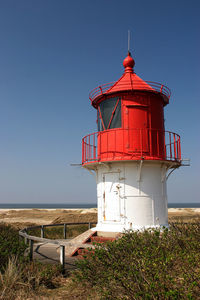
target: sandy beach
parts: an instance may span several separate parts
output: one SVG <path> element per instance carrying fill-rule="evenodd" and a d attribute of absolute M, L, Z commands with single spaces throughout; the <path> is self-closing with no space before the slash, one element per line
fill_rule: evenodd
<path fill-rule="evenodd" d="M 27 226 L 36 225 L 53 224 L 57 223 L 72 222 L 96 222 L 97 218 L 97 208 L 91 208 L 89 209 L 0 209 L 0 223 L 5 223 L 10 224 L 18 228 L 22 228 Z M 189 222 L 199 219 L 200 221 L 200 208 L 169 208 L 168 211 L 169 221 L 176 221 L 178 218 L 184 221 Z"/>

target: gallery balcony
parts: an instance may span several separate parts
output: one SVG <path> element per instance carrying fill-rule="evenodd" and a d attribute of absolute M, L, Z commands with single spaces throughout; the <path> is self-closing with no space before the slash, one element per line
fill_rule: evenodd
<path fill-rule="evenodd" d="M 89 134 L 82 139 L 82 166 L 93 163 L 114 161 L 131 160 L 154 160 L 174 162 L 181 164 L 181 147 L 180 136 L 175 133 L 167 131 L 163 131 L 152 129 L 124 129 L 119 128 L 115 129 L 110 129 Z"/>

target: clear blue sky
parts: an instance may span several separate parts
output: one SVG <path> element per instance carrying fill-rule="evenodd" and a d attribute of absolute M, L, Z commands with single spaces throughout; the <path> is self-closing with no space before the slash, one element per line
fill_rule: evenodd
<path fill-rule="evenodd" d="M 179 133 L 182 139 L 182 157 L 191 159 L 191 166 L 181 168 L 173 173 L 168 182 L 168 202 L 199 202 L 200 164 L 199 156 L 200 142 L 200 17 L 200 0 L 137 1 L 95 0 L 88 1 L 46 0 L 0 0 L 0 178 L 0 203 L 35 202 L 65 203 L 96 202 L 96 182 L 89 172 L 79 167 L 71 167 L 69 163 L 81 163 L 81 137 L 96 131 L 96 111 L 91 107 L 88 95 L 91 90 L 100 84 L 117 80 L 123 73 L 122 62 L 127 53 L 127 30 L 131 29 L 131 50 L 136 63 L 135 68 L 136 73 L 145 80 L 160 82 L 167 85 L 172 91 L 171 103 L 165 108 L 166 129 Z"/>

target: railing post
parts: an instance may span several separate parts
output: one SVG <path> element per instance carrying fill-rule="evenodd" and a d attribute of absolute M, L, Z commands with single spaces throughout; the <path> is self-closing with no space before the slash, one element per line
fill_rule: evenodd
<path fill-rule="evenodd" d="M 114 158 L 114 154 L 116 158 L 116 153 L 121 150 L 117 149 L 117 145 L 116 140 L 117 139 L 116 135 L 116 131 L 114 131 L 115 139 L 114 137 L 115 143 L 114 142 L 114 147 L 113 151 L 114 149 L 113 154 L 113 160 Z"/>
<path fill-rule="evenodd" d="M 157 138 L 157 157 L 159 157 L 159 138 L 158 129 L 157 131 L 157 136 L 156 134 Z"/>
<path fill-rule="evenodd" d="M 107 158 L 109 158 L 109 157 L 108 154 L 109 156 L 108 151 L 109 151 L 108 148 L 109 141 L 108 140 L 108 136 L 109 132 L 108 134 L 109 131 L 107 131 L 106 134 L 106 139 L 107 143 L 106 141 L 107 145 Z"/>
<path fill-rule="evenodd" d="M 90 138 L 90 134 L 89 137 L 89 144 L 88 142 L 89 146 L 89 160 L 91 160 L 91 149 Z"/>
<path fill-rule="evenodd" d="M 85 139 L 82 139 L 82 163 L 84 163 L 84 143 L 83 140 Z"/>
<path fill-rule="evenodd" d="M 27 244 L 28 242 L 28 240 L 26 236 L 24 239 L 24 243 Z M 26 234 L 27 234 L 27 230 L 24 230 Z"/>
<path fill-rule="evenodd" d="M 166 159 L 166 143 L 165 134 L 165 130 L 164 132 L 164 159 Z"/>
<path fill-rule="evenodd" d="M 98 135 L 99 134 L 95 133 L 95 160 L 98 160 Z"/>
<path fill-rule="evenodd" d="M 170 151 L 170 159 L 172 159 L 172 154 L 171 141 L 171 132 L 169 132 L 169 137 Z"/>
<path fill-rule="evenodd" d="M 150 155 L 152 158 L 152 129 L 149 129 L 149 133 L 150 143 Z"/>
<path fill-rule="evenodd" d="M 86 162 L 86 141 L 84 139 L 84 162 Z"/>
<path fill-rule="evenodd" d="M 29 240 L 29 248 L 30 246 L 29 253 L 29 260 L 32 261 L 33 259 L 33 247 L 34 241 L 33 240 Z"/>
<path fill-rule="evenodd" d="M 88 229 L 91 229 L 91 222 L 89 222 L 88 225 Z"/>
<path fill-rule="evenodd" d="M 87 162 L 87 138 L 86 136 L 85 143 L 85 162 Z"/>
<path fill-rule="evenodd" d="M 89 149 L 90 151 L 89 146 L 89 135 L 87 138 L 87 163 L 90 159 L 90 154 Z"/>
<path fill-rule="evenodd" d="M 62 272 L 64 275 L 65 271 L 65 246 L 64 245 L 60 245 L 60 262 L 62 266 Z"/>
<path fill-rule="evenodd" d="M 93 160 L 96 160 L 96 156 L 95 147 L 95 134 L 93 134 Z"/>
<path fill-rule="evenodd" d="M 64 230 L 63 228 L 64 234 L 64 239 L 66 239 L 66 234 L 67 228 L 65 227 L 67 227 L 65 223 L 64 226 Z"/>
<path fill-rule="evenodd" d="M 87 151 L 87 144 L 86 143 L 87 139 L 85 139 L 84 144 L 84 160 L 86 163 L 87 159 L 87 155 L 86 157 L 87 153 L 86 155 Z"/>
<path fill-rule="evenodd" d="M 173 132 L 174 140 L 174 149 L 175 159 L 177 159 L 176 145 L 176 143 L 175 134 Z"/>
<path fill-rule="evenodd" d="M 44 238 L 44 225 L 42 225 L 41 228 L 41 238 Z"/>

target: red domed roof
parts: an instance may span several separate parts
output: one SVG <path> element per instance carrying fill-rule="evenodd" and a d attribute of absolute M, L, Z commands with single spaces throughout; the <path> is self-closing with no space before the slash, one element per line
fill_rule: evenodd
<path fill-rule="evenodd" d="M 154 91 L 154 89 L 138 76 L 134 73 L 133 68 L 135 64 L 135 62 L 131 56 L 130 52 L 128 52 L 128 56 L 124 59 L 123 64 L 125 69 L 124 73 L 121 77 L 110 89 L 105 92 L 107 93 L 116 92 L 126 90 L 144 90 L 142 89 Z"/>
<path fill-rule="evenodd" d="M 134 60 L 131 56 L 130 52 L 129 51 L 127 57 L 123 60 L 123 65 L 125 69 L 123 74 L 118 81 L 106 84 L 105 84 L 94 89 L 89 95 L 89 97 L 91 101 L 93 106 L 96 107 L 98 102 L 101 101 L 102 97 L 109 95 L 112 93 L 117 93 L 127 91 L 147 91 L 161 94 L 163 98 L 165 104 L 168 104 L 171 93 L 169 89 L 165 86 L 159 83 L 152 82 L 148 82 L 143 80 L 137 75 L 134 72 L 133 68 L 135 64 Z"/>

